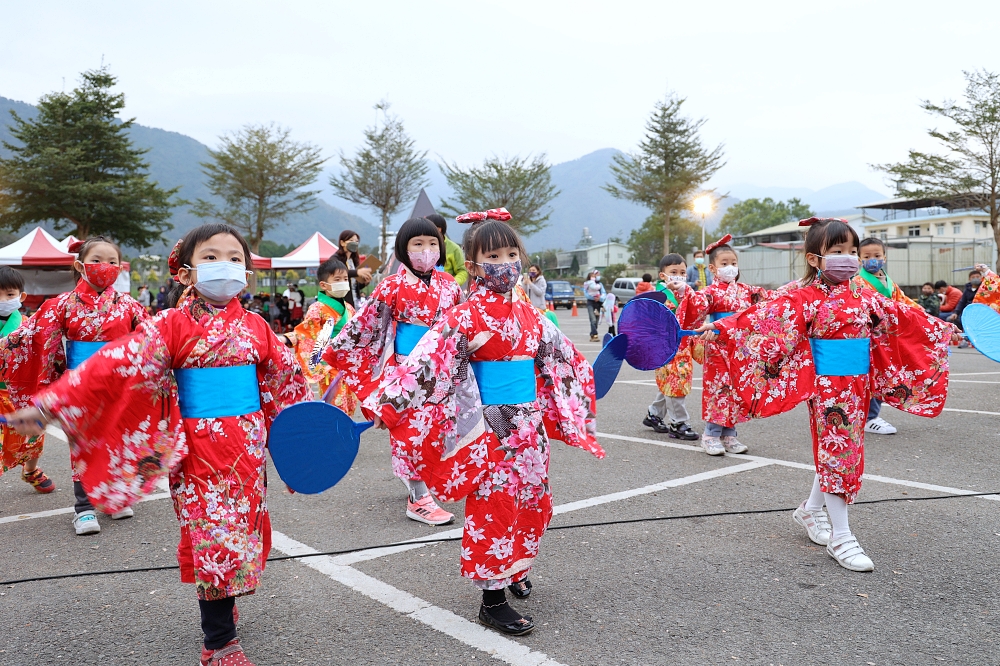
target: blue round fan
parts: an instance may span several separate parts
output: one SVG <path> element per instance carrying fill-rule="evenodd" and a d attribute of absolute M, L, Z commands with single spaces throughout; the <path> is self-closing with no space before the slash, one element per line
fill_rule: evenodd
<path fill-rule="evenodd" d="M 609 392 L 615 381 L 625 359 L 628 342 L 624 335 L 620 334 L 611 338 L 600 353 L 593 366 L 596 394 L 597 399 L 601 399 Z"/>
<path fill-rule="evenodd" d="M 321 401 L 299 403 L 288 407 L 278 414 L 271 427 L 268 445 L 272 459 L 280 477 L 294 492 L 306 494 L 321 493 L 337 484 L 349 472 L 359 450 L 360 434 L 372 426 L 372 422 L 356 422 L 338 408 Z"/>
<path fill-rule="evenodd" d="M 963 310 L 962 317 L 962 325 L 967 336 L 977 350 L 992 360 L 1000 362 L 1000 314 L 988 306 L 980 303 L 972 303 Z"/>
<path fill-rule="evenodd" d="M 651 299 L 632 299 L 624 306 L 619 317 L 618 330 L 620 334 L 628 336 L 628 346 L 626 359 L 630 366 L 640 370 L 654 370 L 668 363 L 676 354 L 681 339 L 679 323 L 673 313 L 663 304 Z"/>

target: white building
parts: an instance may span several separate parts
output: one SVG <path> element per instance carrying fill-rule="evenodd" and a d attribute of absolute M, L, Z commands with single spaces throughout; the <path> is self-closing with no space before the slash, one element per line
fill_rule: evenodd
<path fill-rule="evenodd" d="M 863 211 L 872 213 L 872 220 L 864 223 L 865 235 L 887 240 L 899 238 L 930 238 L 941 242 L 964 241 L 993 241 L 988 212 L 972 207 L 967 201 L 957 200 L 895 198 L 858 206 Z M 880 216 L 881 220 L 873 219 Z"/>
<path fill-rule="evenodd" d="M 561 275 L 571 275 L 584 276 L 593 269 L 605 269 L 612 264 L 623 264 L 627 265 L 631 263 L 631 252 L 625 244 L 617 241 L 608 241 L 604 243 L 593 244 L 588 228 L 584 226 L 581 240 L 575 250 L 557 253 L 557 269 Z M 573 273 L 574 257 L 578 268 L 577 272 Z"/>

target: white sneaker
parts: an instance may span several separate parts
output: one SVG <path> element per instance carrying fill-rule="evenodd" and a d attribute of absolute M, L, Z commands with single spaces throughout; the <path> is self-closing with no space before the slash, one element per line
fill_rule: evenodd
<path fill-rule="evenodd" d="M 703 448 L 708 455 L 718 456 L 719 455 L 723 455 L 726 451 L 720 438 L 718 437 L 713 437 L 703 434 L 701 443 Z"/>
<path fill-rule="evenodd" d="M 873 571 L 874 565 L 872 561 L 865 553 L 853 533 L 830 542 L 827 546 L 827 553 L 843 567 L 849 570 L 859 572 L 868 572 Z"/>
<path fill-rule="evenodd" d="M 112 520 L 119 520 L 126 519 L 130 518 L 134 516 L 134 512 L 131 507 L 127 507 L 119 511 L 109 515 Z"/>
<path fill-rule="evenodd" d="M 725 436 L 721 438 L 721 442 L 726 452 L 734 454 L 741 454 L 748 451 L 748 447 L 740 442 L 738 440 L 735 436 Z"/>
<path fill-rule="evenodd" d="M 94 510 L 88 510 L 80 513 L 76 514 L 73 520 L 73 525 L 77 535 L 95 534 L 100 533 L 101 529 Z"/>
<path fill-rule="evenodd" d="M 793 519 L 797 523 L 805 528 L 811 541 L 819 545 L 829 545 L 832 528 L 827 512 L 823 509 L 816 511 L 806 511 L 804 501 L 803 504 L 793 512 Z"/>
<path fill-rule="evenodd" d="M 897 434 L 897 429 L 889 423 L 880 417 L 877 417 L 866 423 L 865 432 L 874 434 L 885 435 Z"/>

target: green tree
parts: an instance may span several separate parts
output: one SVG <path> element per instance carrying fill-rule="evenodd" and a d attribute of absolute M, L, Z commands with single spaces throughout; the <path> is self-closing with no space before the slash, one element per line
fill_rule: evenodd
<path fill-rule="evenodd" d="M 662 234 L 665 227 L 661 213 L 654 213 L 648 217 L 641 227 L 632 231 L 626 244 L 633 253 L 635 264 L 656 266 L 664 255 Z M 699 223 L 681 216 L 676 210 L 670 226 L 670 248 L 685 257 L 691 250 L 700 246 L 701 228 Z"/>
<path fill-rule="evenodd" d="M 291 215 L 307 212 L 315 207 L 315 195 L 319 190 L 306 190 L 318 177 L 325 159 L 321 158 L 319 148 L 307 143 L 294 142 L 290 137 L 290 130 L 270 125 L 248 125 L 234 134 L 221 137 L 218 150 L 209 150 L 210 162 L 200 163 L 208 180 L 206 186 L 221 203 L 198 199 L 191 211 L 199 217 L 219 219 L 239 229 L 245 236 L 253 251 L 258 254 L 264 234 Z"/>
<path fill-rule="evenodd" d="M 503 207 L 511 214 L 510 224 L 524 235 L 529 235 L 544 228 L 552 212 L 548 205 L 560 193 L 551 182 L 551 167 L 546 163 L 545 154 L 533 157 L 491 157 L 486 159 L 481 167 L 460 168 L 457 164 L 442 163 L 440 167 L 455 195 L 453 200 L 442 200 L 440 207 L 442 212 L 458 215 L 470 211 L 477 211 Z"/>
<path fill-rule="evenodd" d="M 402 204 L 415 198 L 421 189 L 428 184 L 426 177 L 429 170 L 426 164 L 426 151 L 421 152 L 415 149 L 415 141 L 408 136 L 399 117 L 388 115 L 389 103 L 382 101 L 374 107 L 383 113 L 384 121 L 380 130 L 377 124 L 364 130 L 365 142 L 353 157 L 347 157 L 341 150 L 340 161 L 343 170 L 341 174 L 330 178 L 330 184 L 337 196 L 353 203 L 371 206 L 381 213 L 381 224 L 380 257 L 384 264 L 386 258 L 386 238 L 390 216 L 396 212 Z"/>
<path fill-rule="evenodd" d="M 265 239 L 260 242 L 258 254 L 264 257 L 280 257 L 286 255 L 296 248 L 296 246 L 291 244 L 283 245 L 270 240 Z"/>
<path fill-rule="evenodd" d="M 52 220 L 58 231 L 84 238 L 94 235 L 106 235 L 125 245 L 140 249 L 164 241 L 162 233 L 172 227 L 167 221 L 176 202 L 170 199 L 180 188 L 164 190 L 148 178 L 148 163 L 142 159 L 147 150 L 134 148 L 128 134 L 135 120 L 118 118 L 125 105 L 125 94 L 112 92 L 117 80 L 106 67 L 82 73 L 80 85 L 70 93 L 52 93 L 39 99 L 37 117 L 29 122 L 11 111 L 13 122 L 10 133 L 17 143 L 2 142 L 11 157 L 0 160 L 0 226 L 16 231 L 24 226 Z"/>
<path fill-rule="evenodd" d="M 296 270 L 292 269 L 287 269 L 284 274 L 284 279 L 291 282 L 297 282 L 300 278 L 299 274 Z"/>
<path fill-rule="evenodd" d="M 722 144 L 710 151 L 703 146 L 699 131 L 706 121 L 702 119 L 694 120 L 680 115 L 685 99 L 671 92 L 664 101 L 657 103 L 647 124 L 645 138 L 634 153 L 615 155 L 611 169 L 616 183 L 603 186 L 614 196 L 641 204 L 660 216 L 663 226 L 661 234 L 663 254 L 671 251 L 671 225 L 675 218 L 673 212 L 684 207 L 695 192 L 724 165 Z"/>
<path fill-rule="evenodd" d="M 624 274 L 628 270 L 628 266 L 625 264 L 616 263 L 602 269 L 602 279 L 604 283 L 609 290 L 616 280 Z"/>
<path fill-rule="evenodd" d="M 886 173 L 896 184 L 899 195 L 904 197 L 936 199 L 951 206 L 977 208 L 988 212 L 995 242 L 1000 244 L 1000 75 L 983 70 L 963 71 L 966 81 L 964 101 L 946 100 L 939 105 L 924 99 L 920 107 L 932 116 L 943 119 L 951 125 L 947 130 L 931 129 L 927 134 L 937 141 L 943 152 L 939 154 L 910 150 L 907 162 L 873 165 L 875 169 Z"/>
<path fill-rule="evenodd" d="M 580 272 L 580 266 L 579 259 L 577 254 L 573 254 L 570 269 L 570 274 L 574 276 L 579 276 Z"/>
<path fill-rule="evenodd" d="M 776 201 L 770 198 L 759 199 L 752 198 L 740 202 L 730 207 L 723 216 L 718 230 L 721 235 L 728 233 L 737 236 L 743 236 L 756 231 L 792 221 L 812 217 L 814 214 L 810 207 L 797 198 L 790 199 L 786 202 Z"/>

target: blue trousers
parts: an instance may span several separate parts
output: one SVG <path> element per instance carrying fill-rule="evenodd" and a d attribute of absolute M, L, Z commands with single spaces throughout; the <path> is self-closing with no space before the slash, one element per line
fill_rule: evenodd
<path fill-rule="evenodd" d="M 876 398 L 872 396 L 869 406 L 867 418 L 867 422 L 879 417 L 881 407 L 881 402 Z"/>

